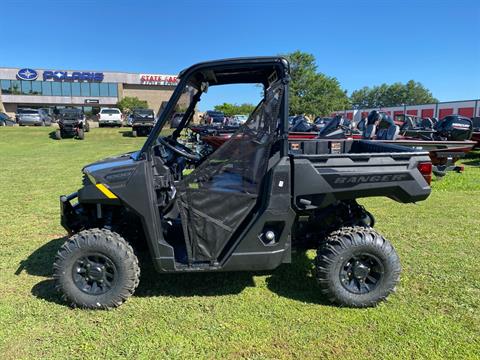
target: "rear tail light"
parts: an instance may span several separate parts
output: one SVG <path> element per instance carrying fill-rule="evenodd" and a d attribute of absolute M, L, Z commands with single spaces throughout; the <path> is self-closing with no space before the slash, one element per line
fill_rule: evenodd
<path fill-rule="evenodd" d="M 431 184 L 432 176 L 432 163 L 430 162 L 422 162 L 424 163 L 419 163 L 417 167 L 420 172 L 426 181 L 429 185 Z"/>

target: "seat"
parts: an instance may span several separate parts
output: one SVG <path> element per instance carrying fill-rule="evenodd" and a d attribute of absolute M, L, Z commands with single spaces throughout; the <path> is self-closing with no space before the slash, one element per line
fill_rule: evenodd
<path fill-rule="evenodd" d="M 423 120 L 422 118 L 421 126 L 423 129 L 427 129 L 428 130 L 432 129 L 434 125 L 433 121 L 429 118 L 424 118 Z"/>
<path fill-rule="evenodd" d="M 365 128 L 363 134 L 363 138 L 366 139 L 372 139 L 375 137 L 376 133 L 376 125 L 374 124 L 368 124 Z"/>
<path fill-rule="evenodd" d="M 399 126 L 395 125 L 391 126 L 386 130 L 385 136 L 385 140 L 396 140 L 399 134 L 400 130 Z"/>

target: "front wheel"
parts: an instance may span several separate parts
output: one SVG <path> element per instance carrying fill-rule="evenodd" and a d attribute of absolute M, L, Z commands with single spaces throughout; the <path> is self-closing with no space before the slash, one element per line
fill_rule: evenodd
<path fill-rule="evenodd" d="M 83 129 L 78 129 L 78 132 L 77 133 L 78 139 L 83 140 L 85 136 L 84 131 Z"/>
<path fill-rule="evenodd" d="M 118 307 L 132 295 L 139 283 L 140 271 L 137 258 L 131 247 L 119 234 L 105 229 L 90 229 L 78 233 L 65 242 L 56 255 L 53 266 L 56 289 L 62 293 L 64 298 L 73 306 L 92 309 L 106 309 Z"/>
<path fill-rule="evenodd" d="M 55 132 L 55 137 L 57 140 L 61 140 L 62 138 L 61 130 L 57 129 Z"/>
<path fill-rule="evenodd" d="M 392 245 L 382 236 L 373 229 L 357 226 L 355 227 L 345 227 L 331 234 L 317 252 L 316 265 L 316 277 L 322 292 L 331 301 L 343 306 L 356 307 L 367 307 L 374 306 L 386 299 L 389 294 L 394 291 L 399 280 L 401 269 L 399 258 Z"/>
<path fill-rule="evenodd" d="M 137 132 L 138 131 L 134 130 L 132 132 L 132 137 L 137 137 Z"/>

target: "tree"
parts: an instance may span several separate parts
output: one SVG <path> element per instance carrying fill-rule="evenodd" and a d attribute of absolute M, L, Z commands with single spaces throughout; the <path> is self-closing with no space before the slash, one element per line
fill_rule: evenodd
<path fill-rule="evenodd" d="M 253 104 L 246 103 L 240 104 L 242 105 L 228 103 L 224 103 L 220 105 L 217 105 L 213 108 L 217 111 L 221 111 L 227 116 L 232 116 L 237 114 L 248 115 L 256 108 Z"/>
<path fill-rule="evenodd" d="M 439 101 L 431 95 L 433 94 L 420 83 L 413 80 L 410 80 L 405 84 L 398 82 L 389 85 L 384 83 L 378 86 L 368 87 L 364 87 L 351 93 L 350 99 L 353 106 L 359 108 L 375 108 L 393 106 L 398 106 L 403 104 L 408 105 L 416 105 L 426 103 L 435 103 Z"/>
<path fill-rule="evenodd" d="M 337 79 L 317 72 L 317 67 L 315 63 L 315 57 L 311 54 L 306 53 L 299 51 L 283 55 L 290 63 L 290 77 L 291 75 L 289 98 L 290 114 L 300 114 L 325 115 L 331 113 L 332 111 L 342 109 L 350 103 L 345 91 L 341 89 L 340 85 Z"/>
<path fill-rule="evenodd" d="M 127 113 L 131 111 L 135 108 L 145 108 L 149 107 L 147 101 L 141 100 L 137 97 L 124 97 L 124 98 L 117 102 L 117 106 L 122 112 Z"/>

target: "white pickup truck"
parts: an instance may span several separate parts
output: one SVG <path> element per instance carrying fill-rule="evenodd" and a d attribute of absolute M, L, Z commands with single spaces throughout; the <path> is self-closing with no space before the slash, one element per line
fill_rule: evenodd
<path fill-rule="evenodd" d="M 117 126 L 121 127 L 123 124 L 123 115 L 119 109 L 117 108 L 102 108 L 98 114 L 97 116 L 98 116 L 99 127 L 108 126 Z"/>

